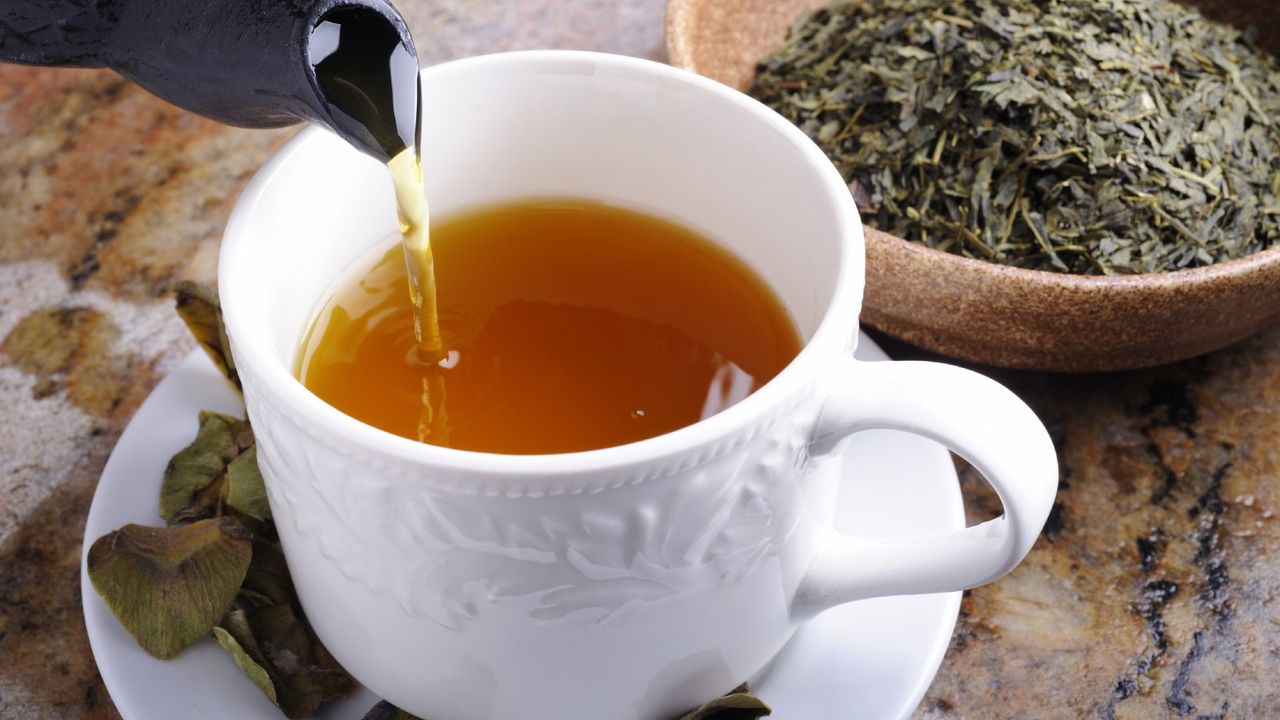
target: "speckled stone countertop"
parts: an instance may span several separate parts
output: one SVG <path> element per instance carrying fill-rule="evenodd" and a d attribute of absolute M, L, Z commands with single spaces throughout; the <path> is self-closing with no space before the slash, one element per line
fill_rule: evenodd
<path fill-rule="evenodd" d="M 1102 376 L 1058 376 L 995 372 L 1039 411 L 1057 441 L 1063 470 L 1061 492 L 1044 537 L 1024 564 L 1002 582 L 968 593 L 948 657 L 916 717 L 934 720 L 1005 718 L 1280 718 L 1280 517 L 1280 327 L 1233 347 L 1174 367 Z M 99 473 L 120 433 L 151 389 L 193 346 L 172 310 L 171 289 L 182 278 L 213 279 L 220 233 L 238 193 L 251 175 L 293 131 L 236 131 L 174 110 L 107 72 L 0 67 L 0 489 L 0 718 L 118 718 L 100 679 L 85 636 L 79 597 L 79 562 L 84 521 Z M 426 63 L 483 52 L 532 47 L 575 47 L 662 58 L 661 0 L 527 0 L 401 0 Z M 998 505 L 968 471 L 963 478 L 974 519 L 998 514 Z M 889 351 L 911 356 L 915 351 L 887 343 Z"/>

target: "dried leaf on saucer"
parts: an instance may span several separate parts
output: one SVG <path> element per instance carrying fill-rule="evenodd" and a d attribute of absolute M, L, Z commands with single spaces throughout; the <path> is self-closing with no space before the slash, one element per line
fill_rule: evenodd
<path fill-rule="evenodd" d="M 147 652 L 159 658 L 170 658 L 195 641 L 207 635 L 231 606 L 250 565 L 252 550 L 248 533 L 232 518 L 202 520 L 182 527 L 157 528 L 129 525 L 99 538 L 90 549 L 86 566 L 91 583 L 121 623 Z"/>
<path fill-rule="evenodd" d="M 255 640 L 244 611 L 236 609 L 228 613 L 217 627 L 212 628 L 214 635 L 220 645 L 232 658 L 236 664 L 263 692 L 273 703 L 279 706 L 279 700 L 272 679 L 260 660 L 262 653 Z"/>
<path fill-rule="evenodd" d="M 681 717 L 679 720 L 753 720 L 771 715 L 772 709 L 760 699 L 749 693 L 748 686 L 744 683 L 732 692 L 705 704 Z"/>
<path fill-rule="evenodd" d="M 357 687 L 354 679 L 343 670 L 316 637 L 302 615 L 290 604 L 233 609 L 218 625 L 217 638 L 222 645 L 288 718 L 307 718 L 326 701 L 347 694 Z"/>
<path fill-rule="evenodd" d="M 265 523 L 253 539 L 253 557 L 232 609 L 213 631 L 218 642 L 282 712 L 290 718 L 310 716 L 323 702 L 349 693 L 357 684 L 327 651 L 306 620 L 298 602 L 282 549 L 270 523 Z"/>
<path fill-rule="evenodd" d="M 152 528 L 130 525 L 100 538 L 89 550 L 88 565 L 89 578 L 112 612 L 147 651 L 159 658 L 170 658 L 195 641 L 211 633 L 244 672 L 290 719 L 310 716 L 323 702 L 350 693 L 357 684 L 327 651 L 303 616 L 271 516 L 264 480 L 258 466 L 255 440 L 249 421 L 208 411 L 200 413 L 196 439 L 172 458 L 165 470 L 159 501 L 160 513 L 170 527 Z M 238 390 L 239 385 L 214 289 L 184 282 L 178 287 L 178 311 L 195 337 Z"/>
<path fill-rule="evenodd" d="M 220 516 L 227 491 L 226 481 L 229 465 L 254 445 L 253 435 L 248 422 L 229 416 L 205 411 L 200 413 L 198 433 L 193 442 L 172 458 L 167 466 L 161 490 L 159 506 L 161 516 L 171 525 L 212 517 Z M 240 466 L 241 475 L 249 468 Z"/>
<path fill-rule="evenodd" d="M 268 605 L 282 605 L 296 602 L 296 594 L 281 546 L 277 540 L 265 537 L 263 533 L 259 533 L 253 539 L 253 556 L 240 590 L 236 604 L 258 607 Z"/>
<path fill-rule="evenodd" d="M 227 487 L 226 502 L 227 506 L 255 520 L 263 521 L 271 519 L 271 512 L 266 494 L 264 481 L 257 463 L 256 446 L 251 446 L 227 465 Z"/>
<path fill-rule="evenodd" d="M 188 281 L 178 282 L 175 290 L 177 311 L 193 336 L 227 378 L 238 391 L 242 389 L 224 324 L 217 290 L 209 286 Z"/>
<path fill-rule="evenodd" d="M 361 720 L 421 720 L 416 716 L 412 715 L 385 701 L 379 701 Z"/>

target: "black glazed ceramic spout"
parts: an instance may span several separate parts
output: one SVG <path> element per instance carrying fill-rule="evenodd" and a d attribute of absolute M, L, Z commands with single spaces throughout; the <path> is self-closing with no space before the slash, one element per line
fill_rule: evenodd
<path fill-rule="evenodd" d="M 384 162 L 415 141 L 417 111 L 384 113 L 380 122 L 370 119 L 376 108 L 392 107 L 391 97 L 416 99 L 417 63 L 414 45 L 404 19 L 387 0 L 0 0 L 0 61 L 33 65 L 111 68 L 169 103 L 230 125 L 254 128 L 280 127 L 303 120 L 326 126 L 366 153 Z M 325 63 L 348 71 L 324 73 L 318 80 L 316 66 Z M 413 83 L 414 92 L 393 91 L 392 85 Z"/>

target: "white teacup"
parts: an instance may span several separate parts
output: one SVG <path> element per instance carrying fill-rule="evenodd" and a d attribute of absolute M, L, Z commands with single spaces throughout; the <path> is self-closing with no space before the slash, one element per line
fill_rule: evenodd
<path fill-rule="evenodd" d="M 546 456 L 503 456 L 422 445 L 356 422 L 309 393 L 291 373 L 302 334 L 317 305 L 352 261 L 395 230 L 392 191 L 385 169 L 322 131 L 305 131 L 276 156 L 245 191 L 227 228 L 219 267 L 223 306 L 276 522 L 297 589 L 311 623 L 334 656 L 364 684 L 398 706 L 432 720 L 667 720 L 730 689 L 765 666 L 806 618 L 834 605 L 874 596 L 951 591 L 987 583 L 1009 572 L 1031 548 L 1047 516 L 1057 487 L 1056 455 L 1041 423 L 1015 395 L 980 375 L 946 365 L 914 362 L 865 364 L 852 358 L 863 285 L 863 234 L 846 185 L 818 148 L 787 121 L 745 96 L 698 76 L 651 62 L 591 53 L 548 51 L 485 56 L 436 66 L 423 72 L 425 172 L 436 217 L 467 207 L 533 196 L 572 196 L 604 200 L 677 220 L 728 246 L 762 274 L 782 299 L 807 343 L 797 358 L 764 388 L 722 413 L 664 436 L 598 451 Z M 977 466 L 1001 495 L 1006 515 L 966 530 L 906 539 L 863 541 L 831 530 L 844 439 L 873 427 L 907 430 L 941 441 Z"/>

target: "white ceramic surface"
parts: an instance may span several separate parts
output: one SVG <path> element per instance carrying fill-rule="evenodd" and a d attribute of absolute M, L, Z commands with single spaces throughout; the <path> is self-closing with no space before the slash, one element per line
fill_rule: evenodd
<path fill-rule="evenodd" d="M 929 363 L 862 363 L 852 359 L 863 278 L 862 229 L 846 186 L 818 148 L 792 125 L 754 101 L 707 79 L 648 61 L 589 53 L 548 51 L 487 56 L 437 66 L 424 71 L 424 164 L 434 212 L 537 195 L 584 196 L 652 212 L 695 227 L 754 265 L 778 292 L 807 342 L 805 349 L 777 378 L 731 409 L 676 432 L 624 446 L 567 455 L 501 456 L 441 449 L 394 436 L 351 420 L 306 391 L 289 372 L 312 309 L 353 258 L 392 231 L 391 189 L 385 170 L 324 132 L 304 131 L 261 171 L 236 207 L 223 240 L 219 279 L 223 308 L 280 536 L 304 609 L 334 656 L 367 686 L 408 711 L 437 720 L 608 718 L 612 720 L 664 720 L 757 674 L 804 620 L 839 603 L 875 596 L 957 590 L 997 579 L 1022 560 L 1046 519 L 1057 484 L 1056 457 L 1046 432 L 1026 405 L 998 384 L 968 371 Z M 842 449 L 851 434 L 879 428 L 907 430 L 944 441 L 984 472 L 1005 503 L 1006 515 L 973 528 L 901 539 L 867 541 L 832 531 Z"/>
<path fill-rule="evenodd" d="M 874 599 L 835 608 L 807 623 L 782 652 L 765 677 L 754 683 L 754 690 L 774 706 L 776 720 L 900 720 L 911 715 L 942 661 L 959 610 L 960 592 Z M 123 720 L 279 720 L 280 714 L 212 640 L 201 641 L 170 662 L 154 659 L 139 648 L 93 591 L 82 566 L 82 599 L 87 630 L 101 675 Z M 87 520 L 85 552 L 92 540 L 127 523 L 162 525 L 156 506 L 162 474 L 169 458 L 195 437 L 197 412 L 204 408 L 242 416 L 242 404 L 201 351 L 194 351 L 150 396 L 127 427 L 105 468 Z M 835 521 L 838 529 L 873 537 L 889 537 L 964 527 L 964 513 L 950 457 L 939 445 L 905 433 L 881 431 L 856 436 L 849 444 Z M 359 720 L 378 698 L 363 688 L 352 697 L 326 705 L 317 717 L 326 720 Z M 865 335 L 859 343 L 857 357 L 866 360 L 887 359 Z"/>

